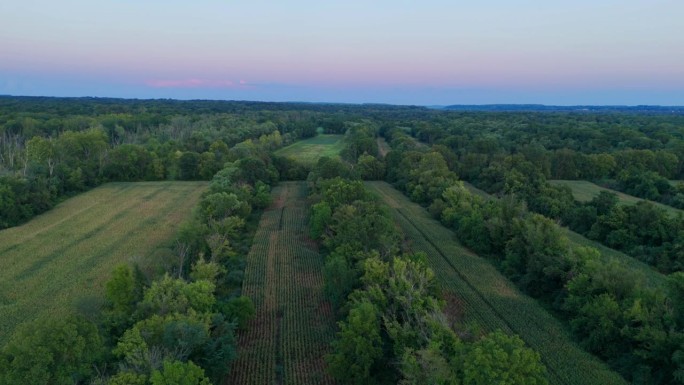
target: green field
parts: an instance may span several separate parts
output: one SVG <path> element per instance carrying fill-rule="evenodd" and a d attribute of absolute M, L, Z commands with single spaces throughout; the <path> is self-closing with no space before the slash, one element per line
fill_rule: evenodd
<path fill-rule="evenodd" d="M 254 238 L 253 245 L 248 255 L 242 292 L 253 300 L 257 311 L 256 317 L 238 337 L 238 359 L 233 365 L 228 384 L 334 384 L 332 380 L 327 376 L 323 359 L 335 334 L 335 321 L 332 308 L 323 295 L 323 261 L 319 254 L 315 243 L 308 238 L 306 195 L 306 184 L 302 182 L 283 182 L 273 190 L 274 204 L 264 212 Z"/>
<path fill-rule="evenodd" d="M 207 184 L 203 182 L 144 182 L 140 183 L 109 183 L 61 203 L 50 211 L 21 226 L 0 231 L 0 345 L 4 344 L 18 323 L 46 315 L 60 317 L 79 309 L 83 312 L 90 312 L 102 304 L 105 283 L 116 265 L 135 260 L 144 265 L 151 263 L 150 257 L 170 246 L 179 224 L 189 215 Z"/>
<path fill-rule="evenodd" d="M 457 242 L 453 233 L 431 218 L 427 211 L 384 182 L 367 182 L 367 186 L 389 205 L 392 215 L 410 242 L 409 246 L 412 250 L 426 253 L 428 262 L 444 291 L 450 321 L 460 323 L 474 322 L 489 331 L 500 329 L 506 332 L 518 334 L 528 345 L 539 352 L 549 372 L 549 379 L 551 384 L 626 384 L 622 378 L 597 359 L 579 348 L 572 340 L 564 326 L 540 306 L 537 301 L 523 294 L 489 262 L 466 249 Z"/>
<path fill-rule="evenodd" d="M 321 134 L 315 137 L 299 141 L 276 151 L 274 155 L 281 156 L 295 160 L 307 165 L 311 166 L 315 165 L 319 158 L 324 157 L 338 157 L 343 147 L 343 135 Z"/>
<path fill-rule="evenodd" d="M 627 205 L 632 205 L 644 200 L 618 191 L 602 187 L 588 181 L 574 180 L 549 180 L 549 183 L 556 186 L 560 186 L 564 185 L 570 188 L 575 199 L 580 202 L 588 202 L 598 195 L 602 191 L 610 192 L 617 195 L 620 203 Z M 673 207 L 656 202 L 648 201 L 665 210 L 672 215 L 676 215 L 679 213 L 684 213 L 684 211 L 677 209 Z"/>

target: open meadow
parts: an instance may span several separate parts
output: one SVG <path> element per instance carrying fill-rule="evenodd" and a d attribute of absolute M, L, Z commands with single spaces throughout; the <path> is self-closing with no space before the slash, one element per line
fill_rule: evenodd
<path fill-rule="evenodd" d="M 42 316 L 61 317 L 78 310 L 87 315 L 102 304 L 105 284 L 116 265 L 133 261 L 139 262 L 143 267 L 154 265 L 153 257 L 170 248 L 179 224 L 190 215 L 206 186 L 206 182 L 140 182 L 136 183 L 110 183 L 64 201 L 48 212 L 35 218 L 24 225 L 0 231 L 0 346 L 4 344 L 18 324 Z"/>
<path fill-rule="evenodd" d="M 414 203 L 386 182 L 367 182 L 367 186 L 389 206 L 393 217 L 408 240 L 410 249 L 415 252 L 424 252 L 427 256 L 427 262 L 435 273 L 447 304 L 446 310 L 451 322 L 468 325 L 473 322 L 488 331 L 500 329 L 508 333 L 518 334 L 528 345 L 540 353 L 542 360 L 548 368 L 550 384 L 625 384 L 624 380 L 600 361 L 584 351 L 574 343 L 565 327 L 550 314 L 535 300 L 523 294 L 489 262 L 463 247 L 456 241 L 454 233 L 433 219 L 425 209 Z"/>
<path fill-rule="evenodd" d="M 273 154 L 295 160 L 309 166 L 314 166 L 321 157 L 338 157 L 343 147 L 343 135 L 320 134 L 315 137 L 302 140 L 278 150 Z"/>
<path fill-rule="evenodd" d="M 335 334 L 335 321 L 331 306 L 323 297 L 323 261 L 318 252 L 316 244 L 308 238 L 306 195 L 306 182 L 282 182 L 273 190 L 274 204 L 264 212 L 254 237 L 253 245 L 247 257 L 242 294 L 251 298 L 256 308 L 256 318 L 249 323 L 247 330 L 241 332 L 238 337 L 239 357 L 233 365 L 228 384 L 330 384 L 334 383 L 326 373 L 323 359 Z"/>

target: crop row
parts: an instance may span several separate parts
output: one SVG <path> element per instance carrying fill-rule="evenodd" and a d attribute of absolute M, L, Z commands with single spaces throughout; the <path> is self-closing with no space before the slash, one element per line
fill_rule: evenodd
<path fill-rule="evenodd" d="M 275 205 L 264 213 L 248 256 L 242 293 L 253 299 L 257 310 L 257 316 L 239 338 L 238 359 L 231 371 L 231 383 L 250 384 L 280 383 L 285 384 L 328 384 L 333 383 L 325 373 L 322 357 L 327 353 L 328 345 L 334 335 L 334 318 L 322 294 L 323 281 L 321 257 L 306 237 L 306 223 L 307 213 L 304 202 L 305 192 L 303 183 L 285 183 L 274 189 Z"/>

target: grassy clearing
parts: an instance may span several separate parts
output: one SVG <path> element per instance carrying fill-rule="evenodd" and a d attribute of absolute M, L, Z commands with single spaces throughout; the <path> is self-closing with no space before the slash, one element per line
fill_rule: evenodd
<path fill-rule="evenodd" d="M 426 253 L 428 261 L 444 291 L 447 302 L 447 312 L 453 322 L 468 324 L 473 321 L 489 331 L 500 329 L 509 333 L 516 333 L 531 347 L 539 352 L 549 371 L 549 379 L 552 384 L 626 384 L 623 379 L 597 359 L 579 348 L 572 340 L 564 326 L 540 306 L 538 302 L 519 292 L 515 285 L 503 276 L 487 261 L 461 246 L 455 239 L 453 233 L 431 218 L 425 209 L 414 203 L 385 182 L 367 182 L 367 186 L 381 197 L 389 205 L 394 218 L 410 242 L 409 246 L 412 250 Z"/>
<path fill-rule="evenodd" d="M 314 243 L 307 238 L 306 184 L 302 182 L 284 182 L 273 190 L 275 201 L 271 208 L 264 212 L 248 256 L 242 292 L 253 300 L 257 310 L 256 317 L 239 337 L 238 360 L 234 363 L 228 384 L 333 384 L 332 380 L 326 375 L 323 356 L 327 353 L 335 332 L 335 323 L 332 309 L 323 296 L 323 262 Z"/>
<path fill-rule="evenodd" d="M 149 267 L 154 263 L 149 257 L 169 247 L 180 222 L 189 215 L 207 184 L 203 182 L 145 182 L 141 183 L 109 183 L 63 202 L 50 211 L 21 226 L 0 231 L 0 332 L 0 344 L 4 344 L 19 323 L 44 315 L 60 317 L 77 310 L 90 313 L 102 304 L 105 283 L 116 265 L 133 260 Z"/>
<path fill-rule="evenodd" d="M 319 158 L 326 156 L 329 157 L 338 157 L 343 147 L 342 135 L 320 134 L 315 137 L 299 141 L 291 145 L 278 150 L 274 155 L 281 156 L 295 160 L 307 165 L 311 166 L 315 165 Z"/>
<path fill-rule="evenodd" d="M 602 191 L 610 192 L 616 194 L 621 204 L 629 205 L 633 205 L 643 200 L 644 199 L 639 198 L 614 190 L 603 187 L 587 181 L 573 180 L 549 180 L 550 184 L 558 186 L 564 185 L 570 188 L 575 199 L 580 202 L 587 202 L 591 200 Z M 675 216 L 680 213 L 684 213 L 684 211 L 657 202 L 649 201 L 650 202 L 666 211 L 671 215 Z"/>
<path fill-rule="evenodd" d="M 377 139 L 378 149 L 381 156 L 384 157 L 391 149 L 391 148 L 387 142 L 383 137 L 378 137 Z"/>

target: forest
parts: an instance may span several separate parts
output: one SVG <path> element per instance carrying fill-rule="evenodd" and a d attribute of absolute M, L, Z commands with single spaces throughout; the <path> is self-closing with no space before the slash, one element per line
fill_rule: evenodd
<path fill-rule="evenodd" d="M 0 238 L 18 241 L 0 245 L 0 265 L 7 270 L 25 259 L 27 267 L 0 283 L 0 314 L 13 314 L 12 322 L 0 324 L 0 384 L 425 384 L 684 384 L 684 114 L 679 108 L 554 109 L 495 106 L 471 109 L 459 105 L 439 110 L 412 106 L 18 97 L 1 96 L 0 101 L 0 230 Z M 92 207 L 145 233 L 171 214 L 148 215 L 131 223 L 135 205 L 182 199 L 166 191 L 193 180 L 196 197 L 174 215 L 175 233 L 156 237 L 149 251 L 102 249 L 94 260 L 110 270 L 97 275 L 103 284 L 83 282 L 97 299 L 87 307 L 65 298 L 34 297 L 29 302 L 50 310 L 22 320 L 15 309 L 34 292 L 17 290 L 31 274 L 55 274 L 50 259 L 76 260 L 72 253 L 90 253 L 85 243 L 96 237 L 132 237 L 96 223 L 98 215 L 70 218 L 70 202 L 91 193 Z M 78 232 L 69 247 L 41 250 L 41 234 L 65 234 L 78 222 L 92 230 Z M 108 207 L 112 187 L 131 190 Z M 40 226 L 41 217 L 61 215 Z M 97 262 L 79 263 L 75 267 L 92 268 Z"/>

